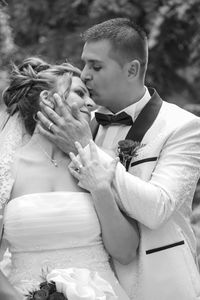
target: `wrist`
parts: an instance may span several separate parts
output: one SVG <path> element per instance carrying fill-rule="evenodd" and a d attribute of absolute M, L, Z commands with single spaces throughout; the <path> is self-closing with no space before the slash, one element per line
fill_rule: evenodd
<path fill-rule="evenodd" d="M 94 195 L 105 192 L 106 191 L 111 190 L 111 183 L 107 181 L 102 181 L 100 182 L 93 187 L 90 192 L 91 192 L 92 195 Z"/>
<path fill-rule="evenodd" d="M 90 142 L 90 141 L 92 138 L 93 137 L 88 138 L 90 137 L 86 137 L 84 138 L 83 138 L 80 142 L 83 148 L 87 146 Z"/>

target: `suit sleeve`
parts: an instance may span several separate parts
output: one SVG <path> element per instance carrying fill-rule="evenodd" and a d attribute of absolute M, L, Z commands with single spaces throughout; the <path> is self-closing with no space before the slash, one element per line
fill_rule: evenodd
<path fill-rule="evenodd" d="M 155 168 L 152 174 L 151 180 L 147 182 L 125 171 L 124 167 L 119 163 L 116 170 L 116 176 L 114 182 L 114 189 L 119 198 L 118 202 L 122 209 L 130 216 L 150 228 L 155 229 L 159 227 L 168 220 L 173 213 L 180 208 L 183 203 L 188 199 L 192 199 L 200 172 L 200 122 L 198 118 L 194 118 L 193 120 L 189 121 L 174 131 L 165 143 L 161 152 Z M 105 159 L 104 154 L 101 153 L 102 162 Z"/>

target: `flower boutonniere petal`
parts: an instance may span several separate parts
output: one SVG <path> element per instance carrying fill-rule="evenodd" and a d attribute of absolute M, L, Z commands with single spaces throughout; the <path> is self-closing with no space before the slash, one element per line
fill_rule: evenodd
<path fill-rule="evenodd" d="M 138 150 L 144 146 L 144 145 L 137 141 L 130 140 L 126 139 L 128 140 L 120 140 L 118 143 L 118 155 L 120 159 L 120 162 L 123 164 L 126 169 L 126 171 L 128 171 L 130 163 L 133 157 L 135 157 L 138 155 L 137 152 Z"/>

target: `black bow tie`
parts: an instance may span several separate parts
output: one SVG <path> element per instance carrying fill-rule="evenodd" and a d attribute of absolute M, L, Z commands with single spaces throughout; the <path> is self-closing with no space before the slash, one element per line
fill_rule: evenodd
<path fill-rule="evenodd" d="M 133 123 L 131 116 L 124 112 L 117 114 L 118 115 L 104 114 L 96 112 L 95 115 L 96 119 L 99 124 L 104 126 L 112 124 L 119 124 L 132 125 Z"/>

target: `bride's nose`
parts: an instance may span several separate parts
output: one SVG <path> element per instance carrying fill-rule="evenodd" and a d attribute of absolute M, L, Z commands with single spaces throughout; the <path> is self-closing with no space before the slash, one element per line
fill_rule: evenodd
<path fill-rule="evenodd" d="M 88 96 L 87 97 L 85 101 L 85 106 L 91 111 L 96 109 L 96 105 L 94 101 Z"/>

